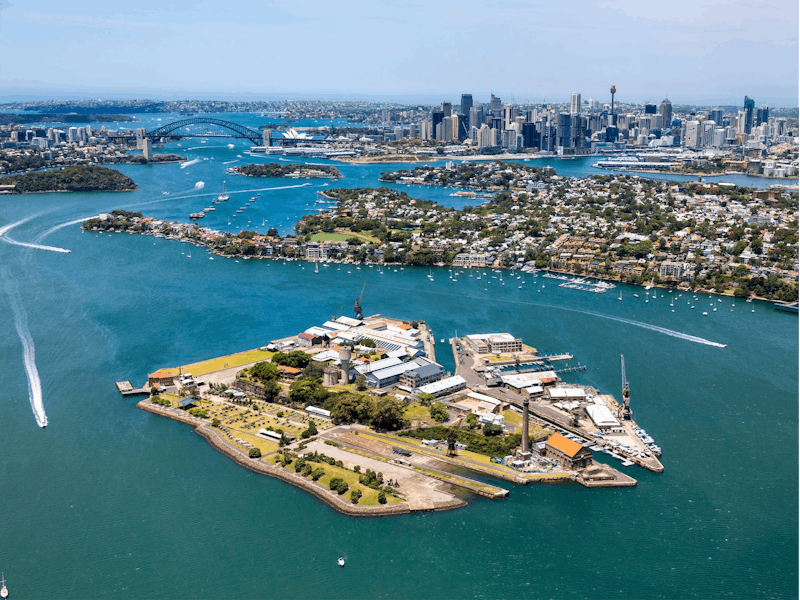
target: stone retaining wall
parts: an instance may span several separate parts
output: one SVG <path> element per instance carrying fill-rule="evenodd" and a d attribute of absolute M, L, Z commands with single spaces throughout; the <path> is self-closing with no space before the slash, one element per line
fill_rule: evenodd
<path fill-rule="evenodd" d="M 264 385 L 253 383 L 236 378 L 231 387 L 245 393 L 259 398 L 264 400 Z"/>

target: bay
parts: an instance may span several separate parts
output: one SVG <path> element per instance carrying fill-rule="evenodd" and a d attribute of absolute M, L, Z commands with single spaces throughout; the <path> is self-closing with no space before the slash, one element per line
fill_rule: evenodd
<path fill-rule="evenodd" d="M 134 193 L 45 194 L 5 197 L 0 201 L 0 227 L 34 216 L 6 233 L 13 240 L 41 243 L 70 250 L 67 254 L 0 243 L 3 288 L 0 292 L 0 448 L 0 565 L 16 598 L 256 598 L 260 597 L 407 598 L 636 598 L 797 597 L 798 499 L 798 325 L 797 316 L 774 311 L 770 304 L 725 301 L 706 317 L 680 301 L 671 309 L 668 294 L 646 304 L 633 298 L 634 289 L 624 285 L 622 303 L 615 293 L 589 294 L 557 287 L 553 280 L 530 278 L 522 290 L 489 277 L 448 279 L 446 269 L 429 282 L 426 270 L 321 267 L 319 275 L 295 262 L 213 260 L 197 247 L 138 235 L 81 233 L 78 224 L 57 226 L 107 210 L 128 207 L 154 217 L 182 220 L 207 205 L 225 182 L 233 197 L 204 219 L 203 225 L 227 229 L 228 216 L 254 193 L 262 193 L 246 212 L 259 232 L 274 225 L 284 233 L 313 205 L 325 179 L 304 181 L 234 177 L 224 171 L 233 161 L 254 162 L 242 141 L 169 144 L 198 163 L 120 167 L 141 186 Z M 116 392 L 112 382 L 126 379 L 138 384 L 153 370 L 258 346 L 350 310 L 366 277 L 364 312 L 428 321 L 437 339 L 483 331 L 511 331 L 544 353 L 570 351 L 588 370 L 565 377 L 620 396 L 619 354 L 625 354 L 635 416 L 664 450 L 665 473 L 658 475 L 631 467 L 637 488 L 593 491 L 575 485 L 513 486 L 507 501 L 472 500 L 464 510 L 377 519 L 346 518 L 297 488 L 238 467 L 185 426 L 139 410 Z M 12 308 L 13 289 L 18 291 L 35 351 L 49 426 L 38 428 L 31 409 L 16 314 Z M 377 186 L 379 173 L 393 165 L 342 165 L 343 178 L 330 186 Z M 419 186 L 409 194 L 459 206 L 451 191 Z M 452 356 L 437 343 L 438 360 L 452 371 Z M 727 345 L 723 348 L 687 341 L 682 333 Z M 341 553 L 349 557 L 345 570 L 334 563 Z"/>

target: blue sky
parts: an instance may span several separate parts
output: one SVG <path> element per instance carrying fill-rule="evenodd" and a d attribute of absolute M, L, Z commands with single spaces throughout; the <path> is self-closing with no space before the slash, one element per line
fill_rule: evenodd
<path fill-rule="evenodd" d="M 487 2 L 436 0 L 350 0 L 343 2 L 308 0 L 231 0 L 227 2 L 55 0 L 0 0 L 0 98 L 39 97 L 278 98 L 282 97 L 368 99 L 432 102 L 444 99 L 457 101 L 462 92 L 470 92 L 481 102 L 493 91 L 505 100 L 567 102 L 572 91 L 607 101 L 609 85 L 615 83 L 620 101 L 659 101 L 667 95 L 675 103 L 741 103 L 745 93 L 760 103 L 797 106 L 798 76 L 798 0 L 776 2 L 685 0 L 654 2 L 619 0 L 588 2 L 494 0 Z"/>

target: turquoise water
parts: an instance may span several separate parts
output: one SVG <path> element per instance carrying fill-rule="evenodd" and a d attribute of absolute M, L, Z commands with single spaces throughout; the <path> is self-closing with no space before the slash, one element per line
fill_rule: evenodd
<path fill-rule="evenodd" d="M 0 243 L 0 357 L 0 436 L 3 459 L 0 463 L 0 564 L 15 598 L 258 598 L 262 597 L 407 598 L 786 598 L 797 597 L 798 513 L 798 319 L 764 304 L 715 303 L 701 295 L 692 311 L 683 298 L 670 308 L 668 296 L 645 304 L 626 285 L 621 303 L 616 292 L 589 294 L 557 287 L 555 280 L 529 278 L 521 290 L 504 274 L 505 287 L 492 277 L 448 279 L 446 269 L 429 282 L 426 270 L 322 269 L 318 276 L 297 264 L 209 259 L 203 250 L 171 241 L 133 235 L 81 233 L 77 224 L 50 232 L 40 243 L 72 250 L 67 254 Z M 365 312 L 427 320 L 438 338 L 487 330 L 512 331 L 543 352 L 571 351 L 587 371 L 566 376 L 619 396 L 619 354 L 625 354 L 635 416 L 664 450 L 665 474 L 630 468 L 639 485 L 633 489 L 589 490 L 573 485 L 513 487 L 506 501 L 471 499 L 468 507 L 454 512 L 375 519 L 346 518 L 300 490 L 234 465 L 185 426 L 139 410 L 117 393 L 112 382 L 127 379 L 139 385 L 149 371 L 261 345 L 350 309 L 366 275 Z M 207 206 L 211 196 L 193 198 L 196 181 L 206 182 L 202 193 L 217 194 L 224 178 L 233 195 L 202 223 L 227 228 L 227 217 L 258 188 L 279 188 L 304 182 L 225 176 L 225 163 L 245 154 L 245 144 L 187 151 L 196 165 L 123 166 L 141 188 L 124 194 L 47 194 L 5 197 L 0 202 L 0 227 L 37 215 L 6 234 L 28 243 L 60 224 L 120 207 L 137 207 L 148 215 L 185 221 L 189 213 Z M 262 190 L 251 220 L 286 231 L 314 202 L 323 180 L 311 180 L 311 187 Z M 41 383 L 48 427 L 38 428 L 31 409 L 14 297 L 25 310 Z M 342 186 L 373 185 L 384 166 L 344 166 Z M 418 187 L 417 195 L 455 203 L 446 191 Z M 440 362 L 452 370 L 452 356 L 438 344 Z M 684 333 L 727 346 L 722 348 L 684 339 Z M 350 559 L 344 570 L 334 564 L 341 553 Z"/>

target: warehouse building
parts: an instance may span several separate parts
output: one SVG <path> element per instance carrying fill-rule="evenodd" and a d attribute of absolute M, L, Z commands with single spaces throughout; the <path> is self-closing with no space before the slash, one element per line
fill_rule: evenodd
<path fill-rule="evenodd" d="M 545 457 L 553 460 L 560 466 L 569 470 L 579 470 L 592 465 L 592 452 L 578 443 L 570 440 L 558 433 L 554 433 L 545 443 Z"/>
<path fill-rule="evenodd" d="M 458 375 L 424 385 L 413 390 L 412 395 L 416 398 L 421 393 L 427 393 L 437 397 L 445 396 L 466 388 L 466 380 L 462 377 Z"/>

